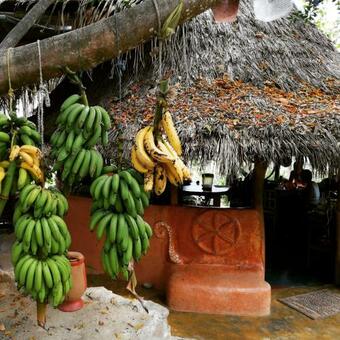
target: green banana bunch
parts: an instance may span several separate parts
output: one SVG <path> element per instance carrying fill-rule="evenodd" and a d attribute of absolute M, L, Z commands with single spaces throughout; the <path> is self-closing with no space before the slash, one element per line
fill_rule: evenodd
<path fill-rule="evenodd" d="M 72 284 L 71 279 L 71 267 L 69 262 L 65 255 L 71 244 L 71 237 L 66 224 L 62 218 L 66 213 L 68 209 L 68 203 L 65 197 L 55 188 L 50 189 L 46 189 L 34 184 L 27 184 L 22 188 L 14 211 L 13 218 L 16 240 L 13 245 L 11 251 L 11 259 L 15 269 L 15 278 L 18 284 L 18 288 L 28 295 L 41 303 L 45 303 L 49 302 L 55 307 L 62 303 L 70 289 Z"/>
<path fill-rule="evenodd" d="M 20 216 L 15 224 L 15 228 L 16 242 L 21 243 L 20 248 L 25 253 L 30 253 L 34 255 L 41 254 L 46 256 L 49 254 L 64 254 L 71 245 L 71 237 L 67 227 L 62 218 L 56 215 L 52 215 L 49 217 L 43 217 L 36 219 L 27 213 Z"/>
<path fill-rule="evenodd" d="M 101 176 L 94 180 L 91 186 L 90 190 L 93 200 L 90 223 L 89 227 L 91 231 L 95 231 L 98 240 L 105 238 L 104 246 L 101 253 L 101 258 L 104 270 L 110 277 L 115 278 L 121 273 L 124 278 L 128 279 L 128 266 L 131 261 L 139 261 L 142 255 L 145 255 L 149 247 L 149 240 L 152 235 L 152 229 L 148 223 L 143 220 L 144 210 L 149 204 L 149 195 L 144 191 L 142 175 L 132 169 L 117 172 L 111 175 L 107 174 Z"/>
<path fill-rule="evenodd" d="M 68 209 L 68 203 L 66 198 L 56 189 L 45 189 L 35 184 L 26 184 L 20 192 L 18 204 L 14 212 L 14 216 L 18 216 L 17 210 L 19 210 L 23 213 L 27 213 L 31 209 L 35 218 L 39 218 L 43 216 L 58 215 L 63 216 L 67 213 Z"/>
<path fill-rule="evenodd" d="M 111 122 L 110 117 L 106 110 L 99 106 L 90 107 L 81 103 L 81 96 L 75 94 L 66 99 L 62 105 L 57 120 L 58 127 L 52 135 L 50 140 L 52 147 L 52 155 L 56 160 L 56 164 L 53 170 L 60 170 L 62 181 L 71 186 L 77 181 L 79 181 L 88 176 L 92 178 L 98 177 L 102 173 L 103 165 L 103 159 L 100 153 L 94 148 L 96 144 L 100 143 L 105 146 L 108 142 L 108 130 L 111 129 Z"/>
<path fill-rule="evenodd" d="M 1 112 L 0 115 L 0 160 L 7 159 L 5 156 L 1 159 L 2 151 L 1 151 L 4 147 L 4 143 L 6 145 L 6 149 L 8 149 L 12 136 L 13 138 L 13 145 L 30 145 L 35 146 L 41 143 L 41 137 L 38 132 L 35 124 L 24 117 L 16 117 L 14 113 L 7 116 Z"/>
<path fill-rule="evenodd" d="M 98 208 L 108 209 L 110 206 L 114 206 L 118 212 L 127 211 L 132 216 L 136 218 L 137 215 L 144 215 L 144 210 L 149 204 L 149 196 L 144 190 L 141 184 L 142 179 L 139 173 L 132 169 L 121 171 L 112 175 L 103 175 L 95 179 L 92 183 L 90 188 L 90 192 Z"/>
<path fill-rule="evenodd" d="M 71 273 L 71 268 L 70 263 L 66 256 L 62 255 L 57 255 L 44 259 L 40 259 L 29 254 L 20 257 L 20 243 L 16 243 L 12 249 L 12 261 L 15 257 L 14 266 L 15 279 L 18 285 L 18 289 L 21 289 L 25 294 L 33 296 L 31 297 L 41 303 L 50 302 L 55 308 L 62 303 L 72 286 Z"/>

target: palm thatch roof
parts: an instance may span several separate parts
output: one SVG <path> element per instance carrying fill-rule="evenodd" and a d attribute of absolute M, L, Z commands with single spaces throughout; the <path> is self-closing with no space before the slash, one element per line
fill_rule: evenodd
<path fill-rule="evenodd" d="M 274 84 L 266 85 L 261 89 L 249 83 L 231 80 L 226 77 L 212 81 L 200 80 L 188 88 L 179 84 L 174 86 L 175 95 L 169 103 L 183 146 L 185 159 L 199 161 L 202 165 L 211 160 L 216 161 L 220 173 L 232 172 L 241 167 L 244 162 L 253 162 L 256 157 L 279 164 L 287 163 L 287 157 L 298 156 L 308 157 L 313 167 L 322 173 L 326 173 L 329 167 L 334 170 L 340 165 L 340 95 L 328 94 L 321 90 L 305 86 L 294 92 L 286 92 L 277 88 Z M 116 123 L 122 130 L 126 141 L 124 157 L 129 158 L 128 151 L 137 131 L 141 126 L 152 124 L 154 108 L 156 103 L 154 90 L 144 95 L 141 91 L 143 84 L 134 84 L 131 95 L 120 102 L 113 103 L 111 109 Z M 118 134 L 115 130 L 111 135 L 111 144 L 105 151 L 109 155 L 115 152 L 115 144 Z"/>
<path fill-rule="evenodd" d="M 295 90 L 305 83 L 326 90 L 331 90 L 325 81 L 330 78 L 340 78 L 340 56 L 329 39 L 312 24 L 308 24 L 303 20 L 293 16 L 268 23 L 255 20 L 251 1 L 241 0 L 237 22 L 230 24 L 215 24 L 210 13 L 205 13 L 189 23 L 168 42 L 163 54 L 164 64 L 164 72 L 171 70 L 176 76 L 181 75 L 185 78 L 194 79 L 202 78 L 213 79 L 227 73 L 232 80 L 242 80 L 260 87 L 264 85 L 267 81 L 274 82 L 276 86 L 287 91 Z"/>
<path fill-rule="evenodd" d="M 214 24 L 210 13 L 205 13 L 178 30 L 171 40 L 163 43 L 161 50 L 152 48 L 153 62 L 145 66 L 149 73 L 146 81 L 140 81 L 144 61 L 143 49 L 137 54 L 140 62 L 134 64 L 136 71 L 129 80 L 128 95 L 118 102 L 109 98 L 109 106 L 126 139 L 125 154 L 127 158 L 133 137 L 141 126 L 151 122 L 155 103 L 155 82 L 150 86 L 150 79 L 157 79 L 160 66 L 163 73 L 171 73 L 177 94 L 170 105 L 183 144 L 185 160 L 195 160 L 203 164 L 210 160 L 216 160 L 221 173 L 232 172 L 246 162 L 252 162 L 257 157 L 280 164 L 285 163 L 287 158 L 294 156 L 308 157 L 315 170 L 325 173 L 340 166 L 340 57 L 330 41 L 314 26 L 299 19 L 286 18 L 270 23 L 255 21 L 250 3 L 242 0 L 237 22 L 232 24 Z M 111 144 L 106 151 L 109 156 L 113 152 L 118 133 L 114 131 L 111 135 Z M 162 56 L 160 65 L 159 52 Z"/>

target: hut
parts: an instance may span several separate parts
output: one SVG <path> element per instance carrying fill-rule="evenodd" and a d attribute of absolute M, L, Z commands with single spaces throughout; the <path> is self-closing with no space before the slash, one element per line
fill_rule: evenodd
<path fill-rule="evenodd" d="M 151 283 L 167 292 L 168 303 L 173 309 L 219 313 L 263 315 L 269 313 L 270 289 L 265 280 L 263 205 L 263 183 L 267 164 L 284 165 L 294 157 L 308 159 L 315 173 L 327 175 L 337 173 L 340 165 L 339 132 L 340 122 L 339 99 L 339 55 L 330 42 L 315 26 L 293 16 L 270 23 L 255 21 L 250 3 L 241 0 L 238 18 L 234 24 L 214 24 L 210 13 L 206 13 L 179 29 L 170 41 L 138 49 L 133 57 L 124 55 L 115 66 L 133 64 L 133 71 L 117 77 L 112 97 L 112 86 L 101 88 L 101 99 L 113 114 L 117 129 L 111 133 L 111 143 L 104 151 L 107 157 L 114 160 L 119 128 L 123 133 L 125 141 L 124 150 L 125 158 L 129 160 L 129 151 L 134 137 L 141 126 L 151 123 L 155 104 L 155 88 L 160 74 L 171 73 L 173 90 L 170 106 L 183 144 L 185 160 L 202 164 L 214 160 L 220 173 L 231 176 L 246 163 L 255 165 L 254 195 L 251 209 L 204 209 L 177 205 L 154 206 L 147 211 L 147 218 L 156 230 L 150 253 L 137 267 L 139 281 Z M 202 237 L 205 229 L 208 235 L 206 241 Z M 336 269 L 339 273 L 339 253 Z M 221 235 L 215 230 L 223 230 Z"/>
<path fill-rule="evenodd" d="M 93 71 L 93 81 L 86 84 L 92 96 L 110 110 L 115 120 L 116 128 L 111 134 L 110 144 L 103 152 L 108 159 L 116 159 L 117 138 L 124 132 L 124 155 L 127 160 L 133 139 L 140 127 L 151 122 L 154 108 L 157 81 L 165 74 L 171 74 L 173 95 L 169 103 L 183 144 L 185 160 L 203 164 L 212 160 L 216 162 L 220 173 L 230 176 L 234 174 L 245 164 L 254 164 L 254 196 L 251 209 L 231 209 L 188 207 L 177 204 L 153 205 L 145 214 L 155 232 L 150 254 L 137 265 L 139 282 L 147 282 L 167 291 L 168 304 L 174 309 L 214 313 L 265 315 L 270 312 L 270 286 L 265 281 L 263 185 L 267 165 L 272 162 L 276 165 L 284 164 L 293 157 L 307 157 L 314 170 L 322 174 L 337 173 L 340 164 L 339 56 L 328 39 L 313 26 L 293 16 L 267 24 L 255 20 L 250 2 L 241 1 L 237 21 L 231 24 L 214 24 L 210 13 L 206 13 L 180 28 L 170 40 L 162 42 L 155 40 Z M 87 255 L 88 265 L 100 273 L 99 247 L 90 233 L 85 230 L 89 213 L 89 199 L 75 196 L 70 199 L 71 210 L 67 218 L 73 235 L 73 246 Z M 340 273 L 340 255 L 338 250 L 337 267 Z M 56 96 L 65 91 L 64 87 L 55 91 Z M 114 81 L 107 76 L 111 68 Z M 50 117 L 50 126 L 54 120 Z"/>

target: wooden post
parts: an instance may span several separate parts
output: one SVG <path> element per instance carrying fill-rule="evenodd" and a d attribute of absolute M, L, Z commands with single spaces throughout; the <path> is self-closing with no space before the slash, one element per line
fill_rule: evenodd
<path fill-rule="evenodd" d="M 338 195 L 336 213 L 336 250 L 335 269 L 335 281 L 337 285 L 340 285 L 340 168 L 338 171 L 337 181 L 338 191 Z"/>
<path fill-rule="evenodd" d="M 178 205 L 178 188 L 176 186 L 172 185 L 171 186 L 171 195 L 170 197 L 171 205 Z"/>
<path fill-rule="evenodd" d="M 264 224 L 264 209 L 263 205 L 264 185 L 264 181 L 267 168 L 267 163 L 256 159 L 254 169 L 253 193 L 253 206 L 258 212 L 260 216 L 260 220 L 262 233 L 263 245 L 265 239 Z M 263 264 L 265 264 L 265 247 L 263 246 L 263 255 L 262 253 L 263 260 Z"/>

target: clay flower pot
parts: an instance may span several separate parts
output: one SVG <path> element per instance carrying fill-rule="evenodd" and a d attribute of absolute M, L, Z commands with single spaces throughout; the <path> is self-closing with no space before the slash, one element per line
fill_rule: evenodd
<path fill-rule="evenodd" d="M 84 304 L 83 299 L 82 301 L 82 296 L 85 291 L 87 287 L 86 271 L 85 266 L 85 259 L 83 255 L 78 252 L 73 252 L 68 252 L 68 256 L 71 266 L 72 283 L 72 287 L 65 299 L 65 300 L 58 308 L 62 311 L 67 312 L 71 312 L 76 311 L 82 308 Z"/>

